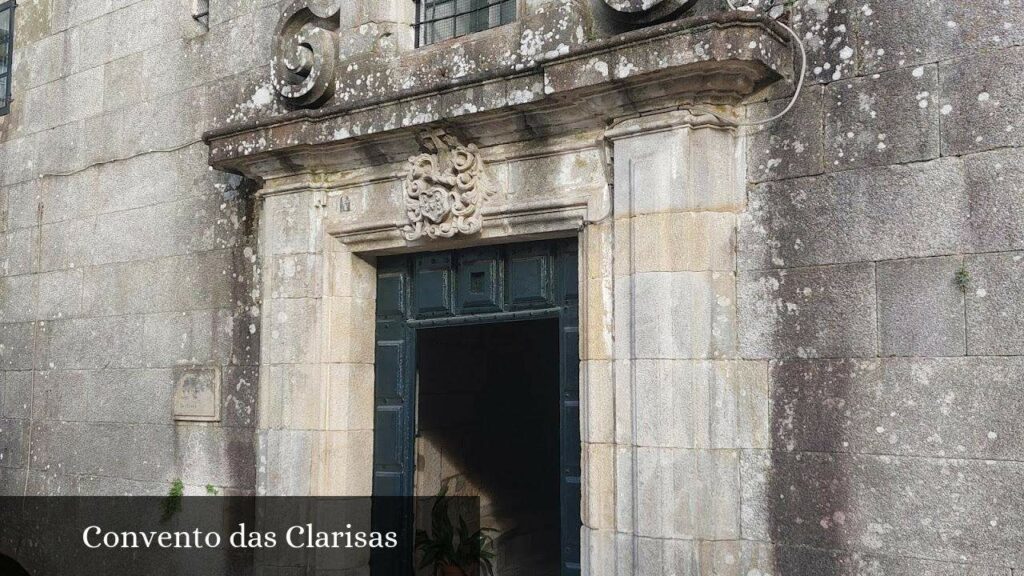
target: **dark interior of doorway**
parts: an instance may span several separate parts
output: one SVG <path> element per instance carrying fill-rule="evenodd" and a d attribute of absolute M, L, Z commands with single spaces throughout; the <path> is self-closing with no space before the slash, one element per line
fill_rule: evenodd
<path fill-rule="evenodd" d="M 419 377 L 416 452 L 416 493 L 423 496 L 434 496 L 443 484 L 448 484 L 450 494 L 481 496 L 481 526 L 496 528 L 496 576 L 555 576 L 559 575 L 560 523 L 559 492 L 559 357 L 558 320 L 548 319 L 423 329 L 418 334 L 417 368 Z"/>

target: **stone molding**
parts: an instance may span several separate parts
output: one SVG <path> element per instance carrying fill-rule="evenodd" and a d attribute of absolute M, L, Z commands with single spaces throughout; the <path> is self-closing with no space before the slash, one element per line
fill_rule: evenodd
<path fill-rule="evenodd" d="M 788 43 L 773 22 L 744 13 L 731 12 L 678 20 L 583 44 L 568 52 L 518 69 L 498 69 L 476 76 L 450 79 L 445 90 L 398 90 L 376 101 L 362 99 L 354 105 L 327 106 L 317 110 L 300 110 L 238 126 L 229 126 L 206 133 L 212 166 L 265 180 L 306 172 L 337 172 L 401 161 L 420 151 L 416 136 L 426 128 L 443 124 L 459 132 L 472 134 L 479 147 L 598 129 L 619 118 L 692 105 L 732 105 L 778 79 L 792 75 L 792 54 Z"/>

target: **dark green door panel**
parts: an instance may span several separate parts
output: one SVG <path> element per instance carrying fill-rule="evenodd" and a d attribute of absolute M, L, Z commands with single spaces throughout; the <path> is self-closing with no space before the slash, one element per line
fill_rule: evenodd
<path fill-rule="evenodd" d="M 414 488 L 416 393 L 416 329 L 451 324 L 500 322 L 537 317 L 559 318 L 559 403 L 561 574 L 580 575 L 581 492 L 577 244 L 575 239 L 538 242 L 381 258 L 378 262 L 375 383 L 374 474 L 373 490 L 375 495 L 412 496 Z M 375 566 L 375 574 L 391 576 L 411 573 L 411 566 Z"/>

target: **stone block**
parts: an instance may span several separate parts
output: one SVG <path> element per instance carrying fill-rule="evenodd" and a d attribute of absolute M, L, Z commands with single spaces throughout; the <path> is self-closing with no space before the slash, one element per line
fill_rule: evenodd
<path fill-rule="evenodd" d="M 314 298 L 320 296 L 320 287 L 322 283 L 322 256 L 315 254 L 288 254 L 272 257 L 268 272 L 263 278 L 269 288 L 271 298 L 301 298 L 305 297 Z"/>
<path fill-rule="evenodd" d="M 135 316 L 59 320 L 50 322 L 40 329 L 37 367 L 41 369 L 61 369 L 123 367 L 140 366 L 144 361 L 143 350 L 143 322 L 141 317 Z"/>
<path fill-rule="evenodd" d="M 372 491 L 373 433 L 369 430 L 357 431 L 329 431 L 313 432 L 316 475 L 314 489 L 316 495 L 333 496 L 370 496 Z"/>
<path fill-rule="evenodd" d="M 376 306 L 376 300 L 358 298 L 335 297 L 327 299 L 329 310 L 329 358 L 331 362 L 346 363 L 368 363 L 373 356 L 375 344 L 373 331 L 366 328 L 374 325 Z"/>
<path fill-rule="evenodd" d="M 0 276 L 11 276 L 32 273 L 34 265 L 39 257 L 38 241 L 39 237 L 39 229 L 28 228 L 16 230 L 0 235 Z"/>
<path fill-rule="evenodd" d="M 633 215 L 693 210 L 733 211 L 742 206 L 744 199 L 742 180 L 742 173 L 737 173 L 734 162 L 738 152 L 735 137 L 731 131 L 709 128 L 695 129 L 681 128 L 672 131 L 648 133 L 615 141 L 614 167 L 615 183 L 614 211 L 617 217 Z"/>
<path fill-rule="evenodd" d="M 266 301 L 263 306 L 264 332 L 261 342 L 264 352 L 260 355 L 270 364 L 293 363 L 314 363 L 320 359 L 321 321 L 321 299 L 278 299 Z"/>
<path fill-rule="evenodd" d="M 939 110 L 935 103 L 937 99 L 937 67 L 933 65 L 832 83 L 825 91 L 825 154 L 827 170 L 840 170 L 872 166 L 897 164 L 932 159 L 939 156 Z"/>
<path fill-rule="evenodd" d="M 555 155 L 509 162 L 507 187 L 508 201 L 514 204 L 523 204 L 534 203 L 562 196 L 577 196 L 588 198 L 596 191 L 606 189 L 604 161 L 598 148 L 589 148 L 582 150 Z"/>
<path fill-rule="evenodd" d="M 267 197 L 263 204 L 263 216 L 264 226 L 267 231 L 265 241 L 261 243 L 261 254 L 266 256 L 281 254 L 315 252 L 315 245 L 319 240 L 314 233 L 315 210 L 313 204 L 313 193 L 307 192 Z"/>
<path fill-rule="evenodd" d="M 613 362 L 604 360 L 590 360 L 581 363 L 581 437 L 583 442 L 592 443 L 613 443 L 615 432 L 615 387 Z"/>
<path fill-rule="evenodd" d="M 849 0 L 813 0 L 795 4 L 792 8 L 792 24 L 794 29 L 804 42 L 808 57 L 808 71 L 806 77 L 808 82 L 827 83 L 856 75 L 855 65 L 863 49 L 854 34 L 853 22 L 856 11 L 860 9 L 859 5 Z"/>
<path fill-rule="evenodd" d="M 18 496 L 25 495 L 26 481 L 26 468 L 12 468 L 0 467 L 0 494 L 7 496 Z"/>
<path fill-rule="evenodd" d="M 1019 524 L 1012 521 L 1024 505 L 1024 489 L 1019 480 L 1024 466 L 1020 462 L 918 458 L 877 455 L 837 455 L 817 453 L 789 454 L 775 451 L 768 486 L 769 515 L 776 543 L 822 549 L 835 549 L 841 545 L 845 550 L 883 556 L 925 558 L 940 562 L 997 566 L 1020 566 L 1022 553 L 1017 543 L 1021 537 Z"/>
<path fill-rule="evenodd" d="M 992 52 L 986 52 L 940 64 L 939 73 L 940 101 L 942 120 L 942 155 L 958 155 L 1004 147 L 1024 145 L 1024 131 L 1018 111 L 1024 106 L 1024 90 L 1014 74 L 1006 74 L 1024 55 L 1024 46 Z"/>
<path fill-rule="evenodd" d="M 973 355 L 1018 355 L 1024 353 L 1024 291 L 1020 290 L 1024 283 L 1024 252 L 1010 252 L 1006 253 L 969 256 L 965 259 L 965 267 L 970 279 L 966 291 L 967 321 L 967 351 Z"/>
<path fill-rule="evenodd" d="M 735 240 L 736 218 L 734 214 L 713 212 L 684 212 L 642 215 L 627 219 L 615 219 L 616 274 L 636 272 L 718 271 L 731 271 L 735 269 Z"/>
<path fill-rule="evenodd" d="M 200 486 L 211 484 L 218 486 L 234 486 L 248 488 L 255 484 L 256 463 L 254 438 L 251 430 L 203 425 L 180 425 L 174 428 L 176 452 L 176 469 L 184 483 Z"/>
<path fill-rule="evenodd" d="M 738 285 L 739 301 L 740 348 L 743 358 L 873 356 L 876 352 L 875 276 L 872 264 L 847 265 L 765 272 L 749 272 L 740 274 Z"/>
<path fill-rule="evenodd" d="M 38 292 L 37 315 L 39 319 L 58 319 L 77 316 L 81 309 L 81 305 L 84 273 L 81 269 L 72 269 L 46 273 L 38 274 Z"/>
<path fill-rule="evenodd" d="M 789 113 L 774 123 L 750 129 L 747 139 L 747 179 L 754 182 L 783 179 L 819 174 L 824 171 L 822 126 L 824 121 L 823 87 L 809 86 Z M 750 105 L 747 110 L 748 121 L 754 121 L 769 118 L 779 114 L 789 103 L 789 97 L 780 100 Z"/>
<path fill-rule="evenodd" d="M 582 529 L 581 542 L 581 560 L 583 573 L 595 576 L 614 576 L 616 572 L 616 551 L 615 530 L 595 530 L 584 525 Z M 0 483 L 4 479 L 0 471 Z"/>
<path fill-rule="evenodd" d="M 864 48 L 861 52 L 861 71 L 868 73 L 935 62 L 957 55 L 1018 45 L 1024 40 L 1024 16 L 1002 0 L 974 0 L 967 2 L 883 2 L 854 7 L 856 34 Z"/>
<path fill-rule="evenodd" d="M 614 298 L 612 292 L 614 283 L 610 277 L 589 279 L 585 281 L 583 298 L 585 305 L 583 312 L 581 351 L 581 360 L 606 360 L 612 358 L 615 353 L 616 340 L 613 335 L 620 330 L 619 319 L 616 313 L 621 303 Z"/>
<path fill-rule="evenodd" d="M 273 496 L 306 496 L 311 494 L 311 486 L 313 459 L 313 433 L 308 431 L 276 430 L 260 430 L 257 435 L 257 451 L 259 455 L 256 487 L 258 495 Z"/>
<path fill-rule="evenodd" d="M 627 283 L 617 283 L 617 290 L 625 287 L 624 293 L 616 296 L 616 322 L 620 322 L 619 305 L 626 309 L 622 321 L 626 322 L 632 313 L 636 358 L 698 359 L 733 357 L 736 352 L 736 309 L 735 278 L 732 273 L 706 272 L 650 272 L 635 274 L 634 293 L 630 299 Z"/>
<path fill-rule="evenodd" d="M 0 324 L 0 369 L 7 370 L 31 370 L 34 366 L 34 354 L 36 338 L 36 324 L 32 322 L 25 323 L 8 323 Z"/>
<path fill-rule="evenodd" d="M 21 468 L 26 467 L 29 444 L 29 420 L 0 418 L 0 467 L 9 468 Z"/>
<path fill-rule="evenodd" d="M 898 557 L 836 551 L 817 550 L 809 548 L 795 547 L 780 547 L 776 549 L 774 566 L 781 574 L 796 576 L 816 576 L 822 574 L 841 576 L 859 576 L 865 574 L 884 576 L 913 576 L 923 574 L 938 576 L 1009 576 L 1010 568 L 1002 568 L 947 562 L 941 562 L 904 556 Z"/>
<path fill-rule="evenodd" d="M 22 322 L 36 319 L 38 279 L 33 275 L 23 275 L 11 277 L 0 277 L 0 322 Z"/>
<path fill-rule="evenodd" d="M 965 177 L 970 206 L 969 229 L 970 240 L 969 245 L 973 252 L 988 252 L 1024 249 L 1024 153 L 1019 149 L 1007 149 L 964 156 Z"/>
<path fill-rule="evenodd" d="M 637 533 L 642 536 L 661 538 L 722 540 L 738 538 L 740 518 L 739 453 L 731 450 L 695 450 L 640 447 L 636 450 L 637 462 Z"/>
<path fill-rule="evenodd" d="M 172 411 L 172 376 L 170 370 L 104 369 L 100 370 L 46 370 L 37 373 L 32 405 L 32 417 L 36 419 L 88 422 L 155 423 L 166 424 L 170 422 Z"/>
<path fill-rule="evenodd" d="M 805 266 L 950 254 L 962 251 L 969 210 L 962 165 L 958 159 L 943 159 L 914 165 L 854 170 L 822 176 L 759 185 L 750 189 L 750 208 L 740 219 L 738 238 L 740 269 Z"/>
<path fill-rule="evenodd" d="M 33 390 L 32 382 L 34 374 L 30 371 L 8 371 L 0 373 L 0 418 L 15 419 L 30 418 Z"/>
<path fill-rule="evenodd" d="M 962 267 L 962 259 L 958 257 L 935 258 L 903 260 L 876 263 L 878 310 L 879 354 L 883 356 L 955 356 L 966 353 L 964 295 L 956 283 L 957 272 Z"/>
<path fill-rule="evenodd" d="M 228 426 L 251 428 L 256 425 L 259 376 L 259 368 L 255 366 L 228 366 L 223 368 L 224 388 L 222 413 L 223 417 L 223 425 Z"/>
<path fill-rule="evenodd" d="M 260 396 L 260 428 L 299 430 L 318 430 L 323 420 L 321 390 L 322 369 L 319 365 L 299 364 L 264 366 L 263 392 Z"/>
<path fill-rule="evenodd" d="M 123 471 L 133 469 L 137 457 L 135 449 L 136 430 L 134 426 L 120 423 L 109 423 L 34 421 L 32 425 L 32 436 L 31 455 L 33 466 L 41 471 L 52 471 L 64 474 L 85 474 L 118 477 Z M 94 450 L 96 445 L 103 446 L 104 450 Z"/>
<path fill-rule="evenodd" d="M 611 529 L 615 527 L 615 516 L 617 493 L 615 483 L 615 446 L 611 444 L 584 444 L 582 461 L 583 475 L 582 497 L 583 501 L 582 515 L 583 523 L 589 527 L 599 529 Z"/>
<path fill-rule="evenodd" d="M 636 360 L 635 389 L 638 446 L 715 449 L 736 448 L 767 448 L 769 439 L 767 367 L 761 362 Z"/>
<path fill-rule="evenodd" d="M 145 361 L 147 366 L 166 367 L 184 364 L 193 364 L 228 363 L 231 359 L 231 345 L 235 335 L 234 320 L 229 309 L 205 309 L 199 310 L 150 314 L 143 316 L 144 328 L 144 345 Z"/>
<path fill-rule="evenodd" d="M 372 430 L 374 414 L 374 373 L 373 364 L 331 364 L 330 369 L 330 377 L 328 407 L 326 418 L 326 427 L 330 430 Z"/>
<path fill-rule="evenodd" d="M 170 258 L 92 267 L 86 270 L 83 282 L 83 311 L 87 314 L 101 315 L 150 313 L 228 307 L 234 303 L 233 288 L 236 282 L 234 255 L 231 250 L 216 250 L 192 256 L 175 256 Z"/>
<path fill-rule="evenodd" d="M 92 248 L 93 264 L 102 264 L 167 257 L 234 247 L 239 237 L 237 218 L 231 218 L 236 203 L 226 203 L 221 196 L 208 194 L 131 210 L 123 210 L 97 216 Z"/>
<path fill-rule="evenodd" d="M 773 363 L 771 371 L 773 447 L 784 451 L 877 453 L 938 458 L 963 458 L 1018 461 L 1024 454 L 1024 436 L 1016 425 L 1016 416 L 1024 405 L 1015 388 L 1024 373 L 1024 364 L 1019 357 L 961 357 L 957 358 L 900 358 L 857 360 L 796 360 Z"/>
<path fill-rule="evenodd" d="M 668 539 L 639 537 L 636 543 L 636 573 L 645 576 L 671 576 L 676 575 L 695 576 L 700 574 L 701 559 L 698 551 L 699 545 L 697 541 L 685 539 Z"/>

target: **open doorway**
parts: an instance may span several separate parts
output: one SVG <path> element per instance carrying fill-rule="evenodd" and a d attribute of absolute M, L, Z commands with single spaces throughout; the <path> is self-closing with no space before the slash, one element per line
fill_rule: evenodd
<path fill-rule="evenodd" d="M 557 318 L 423 329 L 418 331 L 417 369 L 418 373 L 415 492 L 421 496 L 434 496 L 444 483 L 452 495 L 480 497 L 482 526 L 494 528 L 497 557 L 494 570 L 498 576 L 556 576 L 560 574 L 560 483 L 559 324 Z"/>

